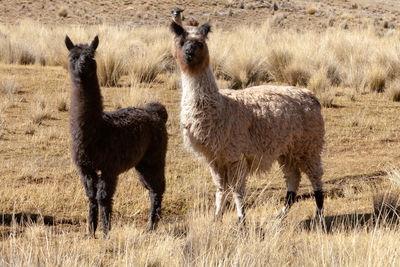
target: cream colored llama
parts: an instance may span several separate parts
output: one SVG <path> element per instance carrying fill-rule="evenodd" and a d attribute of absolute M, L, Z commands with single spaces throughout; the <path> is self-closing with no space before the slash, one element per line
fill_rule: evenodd
<path fill-rule="evenodd" d="M 184 144 L 197 155 L 208 162 L 213 180 L 217 187 L 216 198 L 216 218 L 223 214 L 227 192 L 232 190 L 240 222 L 243 221 L 245 214 L 243 200 L 247 175 L 256 171 L 267 171 L 275 160 L 279 162 L 285 177 L 287 188 L 286 200 L 281 215 L 284 216 L 295 200 L 296 192 L 298 188 L 302 171 L 306 173 L 314 189 L 317 207 L 317 215 L 323 215 L 323 201 L 322 180 L 323 170 L 320 156 L 324 141 L 324 123 L 321 113 L 321 106 L 314 94 L 308 89 L 285 86 L 274 86 L 266 85 L 248 88 L 243 90 L 219 90 L 209 63 L 209 55 L 206 39 L 211 28 L 207 23 L 197 28 L 185 29 L 172 21 L 171 29 L 175 34 L 174 42 L 175 50 L 174 55 L 181 70 L 182 92 L 180 121 L 183 133 Z"/>

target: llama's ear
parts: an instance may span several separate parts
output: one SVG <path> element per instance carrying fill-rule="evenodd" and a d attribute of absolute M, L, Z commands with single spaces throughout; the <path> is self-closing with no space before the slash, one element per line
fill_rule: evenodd
<path fill-rule="evenodd" d="M 90 46 L 93 50 L 96 50 L 97 46 L 98 48 L 99 40 L 97 35 L 96 35 Z"/>
<path fill-rule="evenodd" d="M 65 43 L 68 50 L 71 50 L 74 46 L 74 45 L 68 36 L 67 34 L 65 38 Z"/>
<path fill-rule="evenodd" d="M 206 38 L 209 32 L 211 32 L 211 26 L 207 23 L 203 24 L 203 25 L 199 27 L 199 31 L 201 35 L 202 35 Z"/>
<path fill-rule="evenodd" d="M 170 26 L 170 30 L 174 33 L 175 33 L 176 36 L 179 36 L 184 35 L 185 31 L 185 29 L 180 25 L 173 21 Z"/>

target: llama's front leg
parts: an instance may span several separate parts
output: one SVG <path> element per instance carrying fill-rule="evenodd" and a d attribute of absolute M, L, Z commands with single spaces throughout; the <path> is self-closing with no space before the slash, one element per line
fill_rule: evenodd
<path fill-rule="evenodd" d="M 94 170 L 82 168 L 83 169 L 80 169 L 81 176 L 81 180 L 84 186 L 86 194 L 89 199 L 89 207 L 88 226 L 88 230 L 90 236 L 91 234 L 94 238 L 98 223 L 98 203 L 96 199 L 98 176 L 96 172 Z"/>
<path fill-rule="evenodd" d="M 222 217 L 225 209 L 227 193 L 226 189 L 218 187 L 216 193 L 216 207 L 215 218 L 216 220 L 220 220 Z"/>
<path fill-rule="evenodd" d="M 216 163 L 211 163 L 213 164 L 210 164 L 210 170 L 213 181 L 217 188 L 216 195 L 216 205 L 215 220 L 218 220 L 222 218 L 225 208 L 226 199 L 227 195 L 227 181 L 226 170 L 224 167 L 220 167 L 215 164 Z"/>
<path fill-rule="evenodd" d="M 245 223 L 245 217 L 244 198 L 246 185 L 247 167 L 246 162 L 242 161 L 241 162 L 234 165 L 232 165 L 232 167 L 229 172 L 230 178 L 232 179 L 233 185 L 233 195 L 237 212 L 238 216 L 239 223 Z"/>
<path fill-rule="evenodd" d="M 111 225 L 112 203 L 112 198 L 115 191 L 117 180 L 117 175 L 105 175 L 102 173 L 101 179 L 99 179 L 96 198 L 100 206 L 100 212 L 103 228 L 103 236 L 105 237 L 111 229 Z"/>

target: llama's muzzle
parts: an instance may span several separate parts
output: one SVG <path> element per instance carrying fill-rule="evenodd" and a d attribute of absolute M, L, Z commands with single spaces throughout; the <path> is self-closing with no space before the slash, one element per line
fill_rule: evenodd
<path fill-rule="evenodd" d="M 189 63 L 193 61 L 195 53 L 195 49 L 194 45 L 190 44 L 189 44 L 185 47 L 184 52 L 184 58 L 187 63 Z"/>

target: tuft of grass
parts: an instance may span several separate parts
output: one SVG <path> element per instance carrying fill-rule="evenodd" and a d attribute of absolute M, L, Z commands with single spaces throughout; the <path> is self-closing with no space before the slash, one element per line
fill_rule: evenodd
<path fill-rule="evenodd" d="M 0 82 L 0 91 L 2 94 L 6 94 L 8 99 L 10 102 L 14 102 L 14 95 L 19 93 L 21 90 L 21 88 L 15 78 L 6 78 Z"/>
<path fill-rule="evenodd" d="M 334 106 L 333 102 L 335 98 L 335 94 L 332 89 L 329 83 L 329 80 L 326 74 L 327 73 L 325 68 L 322 68 L 314 74 L 311 78 L 308 84 L 307 88 L 314 92 L 319 100 L 322 106 L 328 108 L 334 107 Z"/>
<path fill-rule="evenodd" d="M 131 57 L 128 63 L 128 76 L 130 80 L 134 80 L 140 83 L 144 82 L 149 83 L 154 82 L 157 77 L 161 73 L 166 70 L 172 70 L 174 65 L 174 59 L 172 58 L 169 45 L 162 41 L 158 43 L 156 42 L 151 45 L 143 46 L 136 48 Z"/>
<path fill-rule="evenodd" d="M 96 56 L 97 66 L 97 71 L 99 82 L 101 86 L 112 87 L 117 86 L 119 80 L 125 71 L 125 64 L 124 57 L 123 53 L 119 53 L 122 52 L 117 50 L 116 51 L 109 47 L 104 48 L 104 45 L 103 48 Z"/>
<path fill-rule="evenodd" d="M 37 125 L 41 125 L 42 124 L 44 120 L 51 119 L 51 112 L 48 110 L 46 100 L 43 96 L 39 96 L 36 101 L 36 103 L 32 106 L 31 111 L 29 118 L 30 122 Z"/>
<path fill-rule="evenodd" d="M 67 102 L 65 98 L 62 97 L 58 99 L 56 104 L 57 106 L 57 110 L 61 112 L 65 112 L 69 110 L 68 109 Z"/>
<path fill-rule="evenodd" d="M 329 80 L 332 86 L 339 86 L 342 82 L 343 80 L 340 73 L 338 69 L 335 65 L 331 64 L 329 64 L 327 68 L 327 77 Z"/>
<path fill-rule="evenodd" d="M 314 15 L 318 10 L 318 8 L 314 6 L 311 6 L 307 8 L 307 14 L 312 15 Z"/>
<path fill-rule="evenodd" d="M 273 49 L 269 54 L 267 57 L 268 61 L 269 69 L 277 82 L 285 82 L 285 76 L 286 78 L 285 72 L 287 67 L 289 66 L 293 59 L 293 57 L 288 51 L 280 49 Z"/>
<path fill-rule="evenodd" d="M 168 76 L 166 83 L 166 88 L 164 89 L 171 90 L 175 90 L 180 88 L 180 75 L 177 75 L 179 74 L 175 72 Z"/>
<path fill-rule="evenodd" d="M 2 80 L 0 84 L 0 92 L 4 94 L 11 95 L 17 94 L 20 92 L 21 88 L 19 84 L 17 82 L 15 78 L 7 78 L 3 80 Z"/>
<path fill-rule="evenodd" d="M 295 63 L 297 64 L 292 64 L 287 67 L 284 72 L 285 80 L 286 78 L 287 83 L 293 86 L 305 86 L 308 84 L 311 74 L 307 68 L 308 67 L 301 64 Z"/>
<path fill-rule="evenodd" d="M 383 67 L 377 66 L 373 66 L 368 73 L 366 78 L 366 82 L 368 89 L 372 92 L 376 92 L 380 93 L 384 91 L 386 83 L 387 75 L 387 71 L 382 68 Z"/>
<path fill-rule="evenodd" d="M 396 191 L 389 191 L 391 192 L 382 193 L 374 195 L 373 200 L 373 204 L 374 214 L 375 218 L 379 221 L 383 221 L 389 224 L 395 223 L 400 221 L 400 192 Z"/>
<path fill-rule="evenodd" d="M 240 89 L 259 84 L 263 82 L 267 82 L 272 79 L 270 74 L 267 69 L 266 63 L 261 59 L 254 58 L 252 59 L 248 57 L 244 57 L 240 58 L 235 58 L 234 62 L 228 61 L 224 67 L 225 73 L 225 77 L 229 82 L 229 88 L 234 89 Z"/>
<path fill-rule="evenodd" d="M 24 130 L 25 135 L 34 135 L 35 131 L 36 131 L 35 126 L 33 122 L 31 122 L 27 123 L 27 125 L 25 131 Z"/>
<path fill-rule="evenodd" d="M 64 18 L 68 16 L 68 9 L 65 7 L 61 7 L 57 12 L 57 13 L 59 17 L 63 17 Z"/>

